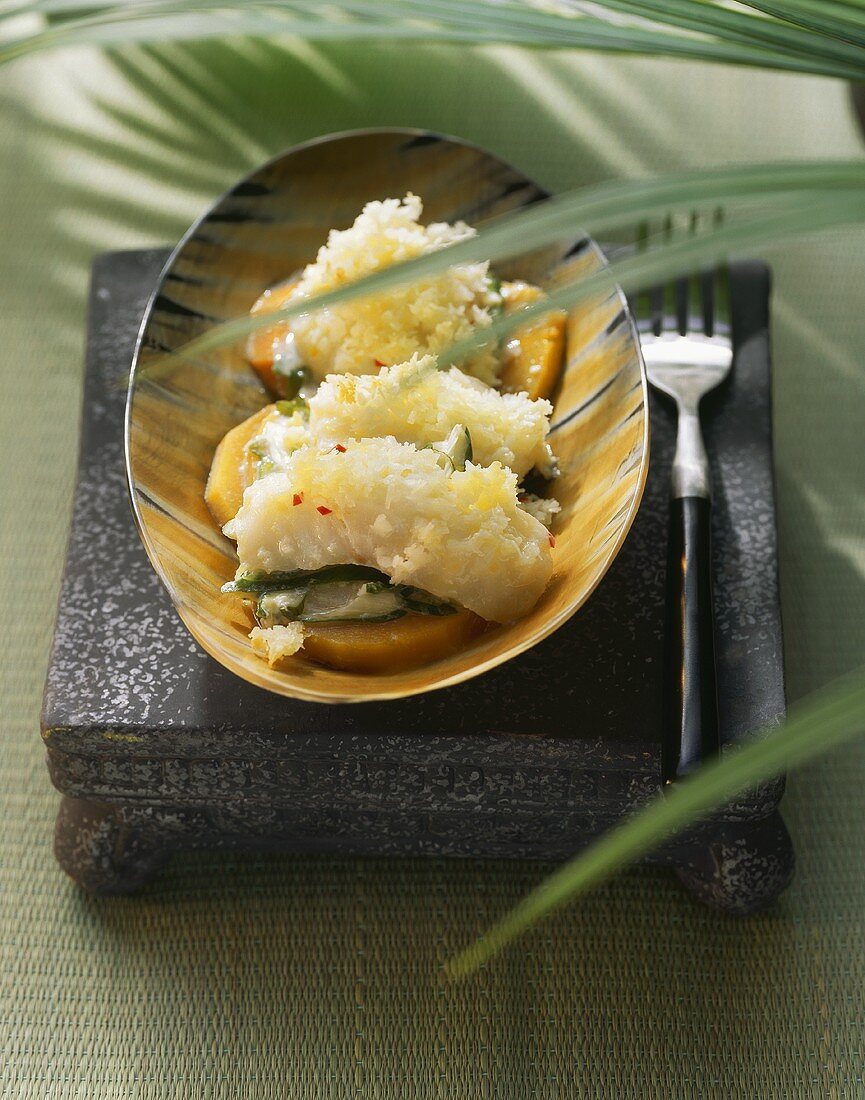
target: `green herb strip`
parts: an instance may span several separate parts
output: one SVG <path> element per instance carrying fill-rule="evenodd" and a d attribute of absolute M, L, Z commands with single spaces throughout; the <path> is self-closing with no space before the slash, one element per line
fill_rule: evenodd
<path fill-rule="evenodd" d="M 266 456 L 259 459 L 255 468 L 255 480 L 261 479 L 276 469 L 276 463 L 269 457 Z"/>
<path fill-rule="evenodd" d="M 274 364 L 273 371 L 279 383 L 280 397 L 286 399 L 291 400 L 298 397 L 302 387 L 311 383 L 314 378 L 309 368 L 303 366 L 286 368 L 281 366 L 278 359 Z"/>
<path fill-rule="evenodd" d="M 492 274 L 487 274 L 487 282 L 490 293 L 498 296 L 500 300 L 487 306 L 489 313 L 494 316 L 504 312 L 504 302 L 501 296 L 501 292 L 502 284 L 500 279 Z"/>
<path fill-rule="evenodd" d="M 465 470 L 466 463 L 473 460 L 473 449 L 470 431 L 463 424 L 458 424 L 453 427 L 448 437 L 444 441 L 427 444 L 423 449 L 429 449 L 438 453 L 449 465 L 451 473 Z"/>
<path fill-rule="evenodd" d="M 457 613 L 457 608 L 451 604 L 444 602 L 424 591 L 410 586 L 399 585 L 397 590 L 406 608 L 414 613 L 435 616 L 445 616 Z"/>
<path fill-rule="evenodd" d="M 278 411 L 282 416 L 291 417 L 300 411 L 307 419 L 309 416 L 309 407 L 307 401 L 302 397 L 296 397 L 292 399 L 280 399 L 275 402 Z"/>
<path fill-rule="evenodd" d="M 371 567 L 352 564 L 326 566 L 316 570 L 300 570 L 267 573 L 260 571 L 250 572 L 222 586 L 222 592 L 257 593 L 288 589 L 304 583 L 325 583 L 337 581 L 356 580 L 380 581 L 389 585 L 389 578 L 381 572 Z"/>
<path fill-rule="evenodd" d="M 368 567 L 355 565 L 328 566 L 316 571 L 298 571 L 274 573 L 251 573 L 223 586 L 222 591 L 257 596 L 255 616 L 259 625 L 265 627 L 294 622 L 359 621 L 375 622 L 388 621 L 410 613 L 435 616 L 443 616 L 456 613 L 456 607 L 423 590 L 407 585 L 393 585 L 386 575 Z"/>
<path fill-rule="evenodd" d="M 404 616 L 407 612 L 397 590 L 377 581 L 357 585 L 354 581 L 311 586 L 301 612 L 296 615 L 297 622 L 327 622 L 354 621 L 377 622 L 389 621 Z"/>

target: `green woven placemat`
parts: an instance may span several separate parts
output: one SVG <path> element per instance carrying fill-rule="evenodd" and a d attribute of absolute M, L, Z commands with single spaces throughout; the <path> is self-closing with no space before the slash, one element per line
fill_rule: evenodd
<path fill-rule="evenodd" d="M 0 190 L 3 400 L 0 404 L 0 673 L 2 838 L 0 842 L 0 1090 L 14 1098 L 309 1097 L 854 1097 L 863 1095 L 865 1000 L 865 741 L 791 780 L 785 812 L 799 852 L 799 877 L 774 911 L 743 924 L 699 909 L 660 871 L 633 871 L 554 918 L 470 982 L 449 985 L 440 965 L 541 877 L 537 865 L 185 856 L 138 898 L 96 901 L 82 896 L 57 872 L 49 844 L 57 798 L 47 782 L 38 735 L 38 712 L 72 489 L 87 270 L 94 252 L 175 238 L 204 204 L 244 168 L 302 137 L 351 126 L 392 123 L 434 127 L 485 143 L 555 187 L 700 163 L 861 152 L 840 84 L 719 69 L 490 50 L 265 47 L 242 43 L 195 48 L 177 68 L 178 49 L 130 53 L 138 78 L 130 84 L 117 63 L 84 52 L 37 60 L 0 73 Z M 792 697 L 865 660 L 865 454 L 861 262 L 865 233 L 847 233 L 776 252 L 776 411 L 784 606 Z"/>

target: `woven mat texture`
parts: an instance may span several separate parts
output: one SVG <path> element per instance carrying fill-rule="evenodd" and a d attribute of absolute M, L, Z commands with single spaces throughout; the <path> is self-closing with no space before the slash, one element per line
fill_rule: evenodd
<path fill-rule="evenodd" d="M 19 1098 L 205 1098 L 656 1097 L 865 1097 L 865 739 L 791 779 L 785 812 L 800 857 L 796 882 L 772 912 L 744 923 L 701 910 L 660 871 L 633 870 L 546 923 L 471 982 L 448 984 L 441 963 L 539 880 L 545 869 L 536 865 L 186 856 L 137 898 L 96 901 L 78 894 L 52 862 L 51 832 L 58 799 L 45 774 L 37 721 L 73 486 L 88 266 L 98 250 L 168 242 L 235 176 L 284 146 L 319 133 L 376 123 L 428 126 L 487 144 L 553 188 L 707 164 L 820 155 L 862 155 L 842 84 L 683 64 L 494 50 L 235 44 L 130 51 L 117 60 L 82 50 L 35 59 L 0 71 L 0 368 L 3 380 L 0 407 L 0 737 L 0 1096 Z M 865 384 L 862 291 L 863 231 L 814 238 L 774 250 L 777 453 L 789 685 L 792 699 L 865 660 Z"/>

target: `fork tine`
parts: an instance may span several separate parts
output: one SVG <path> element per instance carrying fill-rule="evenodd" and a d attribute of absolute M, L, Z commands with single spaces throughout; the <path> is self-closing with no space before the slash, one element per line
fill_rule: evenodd
<path fill-rule="evenodd" d="M 728 270 L 726 262 L 721 262 L 715 266 L 712 290 L 713 295 L 712 336 L 723 330 L 724 335 L 729 336 L 729 324 L 730 312 Z M 717 229 L 723 225 L 725 220 L 725 212 L 723 207 L 717 207 L 713 214 L 713 227 Z"/>
<path fill-rule="evenodd" d="M 650 290 L 645 288 L 636 293 L 633 300 L 634 311 L 639 332 L 645 332 L 652 324 L 652 310 Z M 637 253 L 644 253 L 649 248 L 650 228 L 648 221 L 644 220 L 638 224 L 636 232 L 636 242 L 635 246 Z"/>
<path fill-rule="evenodd" d="M 682 335 L 687 335 L 689 328 L 689 280 L 686 276 L 677 280 L 675 284 L 675 312 L 678 331 Z"/>
<path fill-rule="evenodd" d="M 703 330 L 706 336 L 713 337 L 715 330 L 715 314 L 716 302 L 715 289 L 717 270 L 704 270 L 699 277 L 701 291 Z"/>
<path fill-rule="evenodd" d="M 713 335 L 722 335 L 727 338 L 731 338 L 730 319 L 730 303 L 728 269 L 724 262 L 716 268 L 714 282 L 714 316 Z"/>
<path fill-rule="evenodd" d="M 651 288 L 649 292 L 649 297 L 651 320 L 651 329 L 655 336 L 659 336 L 662 334 L 664 322 L 664 287 L 659 285 Z"/>
<path fill-rule="evenodd" d="M 693 330 L 693 318 L 700 316 L 700 290 L 697 272 L 693 272 L 684 280 L 685 285 L 681 292 L 682 299 L 679 310 L 679 331 L 681 335 L 686 335 Z M 700 217 L 697 210 L 692 210 L 689 219 L 688 231 L 692 238 L 700 232 Z"/>
<path fill-rule="evenodd" d="M 719 314 L 722 318 L 727 306 L 723 265 L 697 271 L 693 274 L 641 291 L 634 302 L 639 330 L 660 336 L 667 330 L 677 332 L 684 336 L 699 330 L 710 338 L 718 331 Z M 644 251 L 650 246 L 651 228 L 647 222 L 642 222 L 637 226 L 636 251 Z M 668 214 L 659 228 L 658 235 L 668 242 L 674 234 L 674 218 Z M 701 215 L 694 210 L 689 217 L 688 229 L 692 235 L 700 231 Z M 724 221 L 723 208 L 717 208 L 712 214 L 712 223 L 717 226 Z"/>
<path fill-rule="evenodd" d="M 652 302 L 653 330 L 656 336 L 660 336 L 667 328 L 667 317 L 676 315 L 676 302 L 674 286 L 670 282 L 652 288 Z M 669 242 L 673 235 L 673 219 L 671 214 L 666 214 L 660 232 L 664 241 Z"/>
<path fill-rule="evenodd" d="M 709 335 L 711 309 L 706 293 L 707 275 L 711 281 L 711 274 L 705 270 L 695 270 L 688 280 L 689 297 L 685 316 L 680 318 L 680 331 L 682 335 L 695 331 L 702 320 L 702 331 Z M 689 232 L 692 237 L 697 236 L 701 231 L 703 220 L 700 213 L 696 209 L 691 211 L 689 222 Z"/>

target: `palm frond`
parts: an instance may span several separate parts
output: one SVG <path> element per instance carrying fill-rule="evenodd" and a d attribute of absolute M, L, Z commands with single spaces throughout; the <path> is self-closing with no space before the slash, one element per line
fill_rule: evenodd
<path fill-rule="evenodd" d="M 65 0 L 29 0 L 0 14 L 39 16 L 48 22 L 0 41 L 0 63 L 40 50 L 80 44 L 111 46 L 121 43 L 235 36 L 300 36 L 311 40 L 344 39 L 434 41 L 471 45 L 512 44 L 543 49 L 587 49 L 628 54 L 659 55 L 779 69 L 854 80 L 865 79 L 865 52 L 862 48 L 861 10 L 833 0 L 833 15 L 817 32 L 802 23 L 811 0 L 772 0 L 772 13 L 731 9 L 717 0 L 593 0 L 591 15 L 578 5 L 562 0 L 556 5 L 517 4 L 507 0 L 340 0 L 324 6 L 316 0 L 250 0 L 243 4 L 220 3 L 215 0 L 134 0 L 123 3 L 94 3 L 85 7 Z"/>
<path fill-rule="evenodd" d="M 665 234 L 661 242 L 635 254 L 612 261 L 607 271 L 600 271 L 590 278 L 578 283 L 568 283 L 550 291 L 545 299 L 516 313 L 499 315 L 487 329 L 477 332 L 438 357 L 442 366 L 462 362 L 491 339 L 504 340 L 516 329 L 554 309 L 571 309 L 616 285 L 629 294 L 672 280 L 683 273 L 722 264 L 733 254 L 754 250 L 789 239 L 824 230 L 859 224 L 865 221 L 865 199 L 855 194 L 843 194 L 816 201 L 811 196 L 773 209 L 766 208 L 734 221 L 729 221 L 700 234 L 687 233 L 676 239 Z"/>
<path fill-rule="evenodd" d="M 781 19 L 817 34 L 833 36 L 858 46 L 865 44 L 865 8 L 826 0 L 775 0 L 749 0 L 749 6 L 775 19 Z"/>
<path fill-rule="evenodd" d="M 640 0 L 602 0 L 604 7 L 630 15 L 655 19 L 668 25 L 699 34 L 710 32 L 731 41 L 746 44 L 760 43 L 765 47 L 795 56 L 819 56 L 844 63 L 861 61 L 861 51 L 847 40 L 847 23 L 839 20 L 835 24 L 842 29 L 836 33 L 825 23 L 815 35 L 814 28 L 804 28 L 794 16 L 797 0 L 781 0 L 770 5 L 774 9 L 771 13 L 765 11 L 765 5 L 747 0 L 748 6 L 769 14 L 770 18 L 721 6 L 709 0 Z"/>
<path fill-rule="evenodd" d="M 239 340 L 260 326 L 273 323 L 274 315 L 289 321 L 300 313 L 337 305 L 445 271 L 453 264 L 502 259 L 515 253 L 514 241 L 522 253 L 568 238 L 576 225 L 597 236 L 618 228 L 652 220 L 676 210 L 687 213 L 699 207 L 714 208 L 723 204 L 747 204 L 744 214 L 699 234 L 666 241 L 644 254 L 614 261 L 608 270 L 586 280 L 557 287 L 542 304 L 504 317 L 443 358 L 454 361 L 491 336 L 502 337 L 514 328 L 552 307 L 570 307 L 606 288 L 611 278 L 632 290 L 718 260 L 736 249 L 781 241 L 793 235 L 865 221 L 865 164 L 858 162 L 819 162 L 811 164 L 758 166 L 687 173 L 672 178 L 604 185 L 560 195 L 532 208 L 495 219 L 476 236 L 451 247 L 381 271 L 342 288 L 285 308 L 276 314 L 245 316 L 218 325 L 170 354 L 147 361 L 148 372 L 171 370 L 175 357 L 194 359 L 217 347 Z"/>
<path fill-rule="evenodd" d="M 482 939 L 451 961 L 448 968 L 451 975 L 459 978 L 472 972 L 532 925 L 580 893 L 600 883 L 627 864 L 643 856 L 676 833 L 741 794 L 776 775 L 799 766 L 860 734 L 865 727 L 865 680 L 861 675 L 834 685 L 796 706 L 783 726 L 770 730 L 744 748 L 738 749 L 709 764 L 692 778 L 680 783 L 554 873 L 489 930 Z"/>

